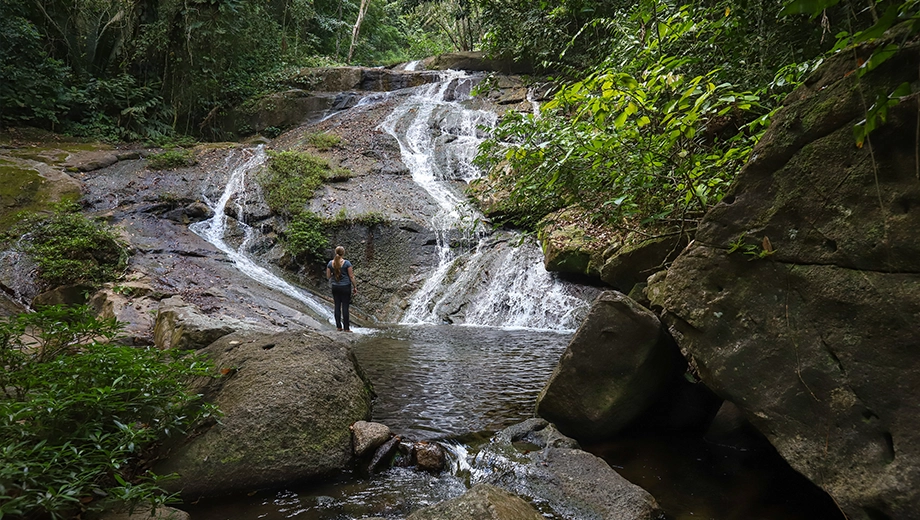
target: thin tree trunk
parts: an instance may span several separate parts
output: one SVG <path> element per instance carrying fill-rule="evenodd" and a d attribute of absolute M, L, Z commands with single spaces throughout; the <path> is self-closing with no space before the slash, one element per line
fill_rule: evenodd
<path fill-rule="evenodd" d="M 337 20 L 336 29 L 336 45 L 335 56 L 337 63 L 340 58 L 340 50 L 341 32 L 343 17 L 342 10 L 343 12 L 343 4 L 344 0 L 340 0 L 338 6 Z"/>
<path fill-rule="evenodd" d="M 359 35 L 360 29 L 362 23 L 370 0 L 361 0 L 357 19 L 352 32 L 352 37 L 346 62 L 351 63 L 355 46 Z"/>

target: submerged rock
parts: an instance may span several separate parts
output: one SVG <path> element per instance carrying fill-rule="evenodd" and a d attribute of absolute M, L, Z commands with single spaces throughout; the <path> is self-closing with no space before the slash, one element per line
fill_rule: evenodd
<path fill-rule="evenodd" d="M 854 53 L 864 59 L 872 49 L 864 48 L 834 56 L 788 98 L 728 194 L 704 219 L 694 242 L 648 292 L 708 386 L 740 408 L 745 418 L 764 434 L 791 466 L 828 491 L 850 520 L 909 520 L 920 511 L 920 354 L 918 350 L 920 299 L 920 190 L 916 169 L 917 96 L 907 96 L 888 109 L 887 119 L 861 148 L 854 144 L 853 126 L 866 118 L 865 99 L 918 79 L 919 51 L 909 45 L 868 75 L 853 74 Z"/>
<path fill-rule="evenodd" d="M 620 293 L 609 291 L 598 296 L 585 320 L 572 339 L 550 379 L 538 397 L 536 408 L 537 414 L 555 423 L 563 432 L 576 438 L 596 440 L 611 436 L 623 428 L 649 406 L 669 383 L 683 368 L 683 362 L 656 315 Z"/>
<path fill-rule="evenodd" d="M 499 488 L 486 484 L 479 484 L 463 495 L 455 499 L 450 500 L 417 511 L 408 516 L 407 520 L 538 520 L 543 518 L 533 506 L 519 497 Z"/>
<path fill-rule="evenodd" d="M 159 474 L 178 473 L 179 480 L 168 484 L 170 491 L 180 491 L 187 498 L 224 495 L 237 491 L 271 487 L 298 480 L 316 479 L 346 468 L 352 459 L 352 441 L 349 426 L 360 420 L 368 420 L 370 413 L 370 386 L 361 376 L 354 357 L 347 346 L 319 333 L 301 331 L 269 335 L 250 332 L 236 333 L 220 339 L 203 350 L 225 376 L 204 382 L 200 389 L 206 400 L 217 405 L 224 415 L 219 422 L 173 446 L 166 460 L 154 469 Z"/>

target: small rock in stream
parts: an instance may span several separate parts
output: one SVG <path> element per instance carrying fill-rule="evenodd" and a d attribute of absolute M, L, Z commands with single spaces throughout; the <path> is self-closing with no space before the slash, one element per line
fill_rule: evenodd
<path fill-rule="evenodd" d="M 398 435 L 394 437 L 381 446 L 376 452 L 368 468 L 369 473 L 373 474 L 379 470 L 390 466 L 390 458 L 398 448 L 401 439 Z"/>
<path fill-rule="evenodd" d="M 422 441 L 415 444 L 414 449 L 418 469 L 433 472 L 439 472 L 444 469 L 446 458 L 445 450 L 439 445 L 435 443 L 430 443 Z"/>
<path fill-rule="evenodd" d="M 379 423 L 364 421 L 356 421 L 350 428 L 352 432 L 353 440 L 353 449 L 356 456 L 361 457 L 385 443 L 391 437 L 391 430 L 385 425 Z"/>

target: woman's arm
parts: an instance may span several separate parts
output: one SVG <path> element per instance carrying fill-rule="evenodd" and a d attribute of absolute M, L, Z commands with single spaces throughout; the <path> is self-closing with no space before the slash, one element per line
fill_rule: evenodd
<path fill-rule="evenodd" d="M 331 279 L 332 273 L 331 269 L 330 269 L 327 264 L 326 270 L 326 274 L 327 280 Z"/>
<path fill-rule="evenodd" d="M 353 293 L 357 294 L 357 288 L 355 280 L 353 273 L 353 269 L 350 265 L 347 269 L 347 273 L 351 282 L 353 289 Z"/>

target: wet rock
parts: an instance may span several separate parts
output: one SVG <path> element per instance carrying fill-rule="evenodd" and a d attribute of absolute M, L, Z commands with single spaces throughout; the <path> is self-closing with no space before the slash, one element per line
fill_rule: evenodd
<path fill-rule="evenodd" d="M 572 339 L 549 381 L 537 399 L 537 414 L 555 423 L 562 432 L 583 439 L 602 439 L 618 432 L 650 405 L 683 368 L 683 361 L 655 314 L 620 293 L 609 291 L 600 295 L 594 303 L 587 317 Z"/>
<path fill-rule="evenodd" d="M 204 203 L 196 201 L 182 208 L 175 209 L 167 212 L 162 217 L 180 223 L 187 224 L 207 219 L 212 217 L 214 212 Z"/>
<path fill-rule="evenodd" d="M 889 109 L 886 123 L 872 132 L 871 145 L 854 146 L 853 126 L 865 118 L 865 92 L 892 92 L 899 84 L 917 82 L 920 50 L 913 47 L 900 52 L 864 78 L 852 73 L 854 56 L 868 56 L 869 48 L 857 48 L 848 56 L 833 56 L 787 99 L 728 194 L 703 219 L 694 243 L 676 259 L 665 278 L 657 281 L 652 304 L 661 308 L 676 340 L 696 365 L 701 379 L 722 397 L 736 404 L 794 469 L 825 489 L 851 520 L 915 518 L 920 507 L 920 363 L 917 347 L 920 309 L 920 190 L 916 170 L 917 97 L 911 95 Z M 743 243 L 743 250 L 729 254 L 731 243 Z"/>
<path fill-rule="evenodd" d="M 529 74 L 533 72 L 531 65 L 510 60 L 503 60 L 487 59 L 483 52 L 456 52 L 442 54 L 422 61 L 423 66 L 429 70 L 459 70 L 476 71 L 499 72 L 515 74 Z"/>
<path fill-rule="evenodd" d="M 226 376 L 202 381 L 195 389 L 224 413 L 220 421 L 194 433 L 170 448 L 167 460 L 154 469 L 159 474 L 179 473 L 179 481 L 167 483 L 171 491 L 181 490 L 185 498 L 226 495 L 237 491 L 279 486 L 293 481 L 317 479 L 346 468 L 353 458 L 350 426 L 357 421 L 369 419 L 371 394 L 368 383 L 361 376 L 354 357 L 347 345 L 316 332 L 300 331 L 268 335 L 252 332 L 236 333 L 220 339 L 202 350 Z"/>
<path fill-rule="evenodd" d="M 618 248 L 605 258 L 604 263 L 600 270 L 600 277 L 602 281 L 619 290 L 626 292 L 630 291 L 635 284 L 645 282 L 648 276 L 661 269 L 676 257 L 687 243 L 686 235 L 670 235 L 643 241 L 639 243 Z"/>
<path fill-rule="evenodd" d="M 154 342 L 157 348 L 164 349 L 174 348 L 181 349 L 200 349 L 205 347 L 222 337 L 239 330 L 255 329 L 259 327 L 225 316 L 209 316 L 204 314 L 195 306 L 184 301 L 179 296 L 174 296 L 161 301 L 159 305 L 154 330 Z"/>
<path fill-rule="evenodd" d="M 387 468 L 391 466 L 391 462 L 393 457 L 396 453 L 400 445 L 401 438 L 399 436 L 395 436 L 386 442 L 377 449 L 368 467 L 368 471 L 372 474 Z"/>
<path fill-rule="evenodd" d="M 87 515 L 88 520 L 190 520 L 190 515 L 186 512 L 175 508 L 162 506 L 151 510 L 138 505 L 133 512 L 120 509 L 108 511 L 100 513 L 94 513 Z"/>
<path fill-rule="evenodd" d="M 479 459 L 490 464 L 490 471 L 486 473 L 485 482 L 546 505 L 563 518 L 576 518 L 580 520 L 656 520 L 662 515 L 658 504 L 650 494 L 623 478 L 599 457 L 570 446 L 577 446 L 574 440 L 565 437 L 544 421 L 537 419 L 516 425 L 497 434 L 480 455 Z"/>
<path fill-rule="evenodd" d="M 408 516 L 406 520 L 539 520 L 543 518 L 533 506 L 519 497 L 497 487 L 486 484 L 479 484 L 463 495 L 455 499 L 450 500 L 417 511 Z"/>
<path fill-rule="evenodd" d="M 495 439 L 495 444 L 501 446 L 511 446 L 517 443 L 526 443 L 541 448 L 561 448 L 580 449 L 580 445 L 576 440 L 564 435 L 553 425 L 544 419 L 540 418 L 533 418 L 509 427 L 496 434 Z"/>
<path fill-rule="evenodd" d="M 438 443 L 418 442 L 414 446 L 415 457 L 418 469 L 433 472 L 439 472 L 444 469 L 446 462 L 446 454 L 443 448 Z"/>
<path fill-rule="evenodd" d="M 371 450 L 374 450 L 387 441 L 391 435 L 390 429 L 385 425 L 378 423 L 363 421 L 358 421 L 350 427 L 353 438 L 353 446 L 354 454 L 359 457 L 363 456 Z"/>

